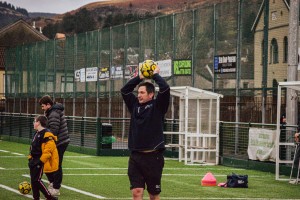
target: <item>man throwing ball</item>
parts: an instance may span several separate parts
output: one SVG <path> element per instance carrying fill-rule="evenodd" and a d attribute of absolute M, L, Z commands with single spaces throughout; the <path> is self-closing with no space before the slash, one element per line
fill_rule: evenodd
<path fill-rule="evenodd" d="M 144 78 L 142 74 L 131 79 L 121 90 L 122 96 L 127 107 L 131 115 L 128 146 L 130 153 L 128 168 L 128 174 L 130 182 L 130 187 L 132 194 L 134 200 L 142 200 L 144 191 L 146 185 L 150 200 L 158 200 L 160 199 L 159 195 L 161 191 L 161 180 L 164 163 L 163 153 L 165 149 L 163 132 L 164 116 L 168 110 L 170 95 L 170 87 L 163 78 L 159 74 L 160 70 L 158 66 L 153 72 L 153 76 L 152 78 L 159 87 L 159 91 L 155 99 L 155 87 L 150 81 L 143 82 Z M 137 97 L 132 93 L 136 86 L 138 86 L 138 93 Z"/>

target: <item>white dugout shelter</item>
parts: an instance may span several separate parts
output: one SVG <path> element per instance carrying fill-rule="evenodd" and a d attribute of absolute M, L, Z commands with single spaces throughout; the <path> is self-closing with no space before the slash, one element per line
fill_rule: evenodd
<path fill-rule="evenodd" d="M 178 135 L 178 142 L 166 144 L 166 147 L 174 148 L 178 148 L 179 157 L 179 161 L 183 161 L 187 164 L 206 164 L 217 165 L 219 161 L 219 127 L 220 105 L 220 99 L 223 95 L 200 89 L 187 86 L 182 86 L 178 87 L 171 87 L 171 96 L 172 100 L 171 105 L 172 118 L 174 119 L 178 118 L 178 131 L 172 132 L 163 132 L 167 135 Z"/>
<path fill-rule="evenodd" d="M 294 126 L 292 125 L 286 128 L 284 137 L 287 138 L 283 141 L 281 141 L 281 135 L 282 133 L 280 128 L 280 124 L 281 110 L 282 90 L 285 89 L 292 89 L 296 91 L 292 97 L 285 97 L 288 98 L 298 98 L 298 91 L 300 91 L 300 81 L 290 81 L 288 82 L 279 82 L 278 85 L 277 107 L 277 118 L 276 139 L 275 143 L 276 149 L 276 180 L 289 180 L 286 178 L 282 178 L 280 173 L 282 172 L 282 169 L 288 165 L 292 166 L 293 160 L 293 154 L 295 150 L 294 134 L 296 133 L 297 129 L 297 125 Z M 281 159 L 280 156 L 280 149 L 283 149 L 281 148 L 286 148 L 285 155 L 286 153 L 285 159 Z"/>

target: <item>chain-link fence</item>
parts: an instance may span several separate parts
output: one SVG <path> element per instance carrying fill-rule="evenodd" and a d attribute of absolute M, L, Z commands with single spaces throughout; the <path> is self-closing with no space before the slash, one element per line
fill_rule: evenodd
<path fill-rule="evenodd" d="M 144 59 L 152 59 L 157 61 L 172 60 L 172 68 L 175 61 L 189 61 L 191 65 L 187 73 L 179 73 L 173 68 L 170 76 L 165 77 L 171 86 L 191 86 L 220 93 L 225 96 L 221 101 L 221 121 L 236 121 L 236 109 L 240 110 L 239 122 L 262 122 L 262 113 L 265 114 L 265 123 L 275 123 L 276 119 L 276 86 L 275 82 L 270 88 L 263 88 L 267 95 L 266 102 L 262 101 L 261 88 L 254 88 L 254 46 L 259 44 L 254 44 L 254 32 L 250 30 L 257 16 L 262 0 L 240 1 L 231 0 L 225 2 L 213 1 L 205 7 L 155 18 L 84 33 L 68 37 L 63 40 L 50 40 L 8 49 L 5 56 L 6 78 L 5 89 L 6 103 L 5 111 L 15 113 L 37 113 L 42 112 L 37 103 L 39 98 L 47 94 L 65 106 L 66 115 L 72 116 L 120 118 L 129 116 L 122 102 L 119 90 L 129 78 L 132 72 Z M 238 72 L 234 73 L 214 74 L 214 56 L 236 54 Z M 86 74 L 96 69 L 97 73 Z"/>
<path fill-rule="evenodd" d="M 221 163 L 226 165 L 238 167 L 248 168 L 252 168 L 260 170 L 275 172 L 275 157 L 281 160 L 283 162 L 280 165 L 280 174 L 290 175 L 291 165 L 291 161 L 293 160 L 295 151 L 295 147 L 291 145 L 280 145 L 277 147 L 276 146 L 275 138 L 271 139 L 265 134 L 268 130 L 275 131 L 276 129 L 276 124 L 247 123 L 221 122 L 220 127 L 220 155 Z M 280 134 L 279 143 L 294 143 L 294 135 L 297 131 L 298 126 L 288 126 L 285 124 L 280 126 Z M 270 154 L 262 151 L 270 150 L 275 151 L 275 147 L 276 148 L 279 148 L 279 155 L 273 154 L 269 152 Z M 249 130 L 252 128 L 262 130 L 262 133 L 256 132 L 252 132 L 252 137 Z M 254 146 L 256 157 L 251 159 L 250 160 L 251 151 Z M 272 136 L 277 136 L 274 132 Z M 269 156 L 263 157 L 264 154 Z M 261 160 L 265 159 L 265 161 Z"/>
<path fill-rule="evenodd" d="M 87 117 L 72 117 L 66 116 L 67 121 L 69 134 L 71 140 L 69 150 L 78 151 L 89 154 L 100 155 L 104 153 L 108 150 L 127 150 L 127 135 L 124 134 L 128 132 L 129 119 L 106 119 Z M 0 125 L 1 123 L 0 134 L 1 138 L 3 139 L 27 143 L 30 144 L 33 135 L 35 131 L 33 128 L 33 123 L 35 115 L 20 114 L 8 113 L 0 113 Z"/>
<path fill-rule="evenodd" d="M 67 116 L 68 129 L 71 140 L 68 150 L 95 155 L 105 155 L 112 156 L 129 155 L 127 148 L 128 142 L 129 118 L 105 118 L 83 117 L 73 117 Z M 219 154 L 220 164 L 238 167 L 243 167 L 274 172 L 275 168 L 275 162 L 268 161 L 249 160 L 249 155 L 248 151 L 250 139 L 249 128 L 254 128 L 272 130 L 276 130 L 276 125 L 272 124 L 246 123 L 222 122 L 220 125 L 220 133 Z M 35 115 L 7 113 L 0 113 L 0 139 L 25 143 L 30 144 L 34 131 L 33 126 L 33 122 Z M 178 158 L 179 152 L 179 148 L 185 148 L 173 144 L 179 144 L 179 135 L 173 134 L 165 134 L 165 142 L 166 146 L 165 157 Z M 281 125 L 280 143 L 291 143 L 295 141 L 292 136 L 296 132 L 297 126 L 289 126 Z M 293 160 L 294 154 L 294 146 L 280 146 L 279 153 L 279 159 L 284 161 Z M 179 129 L 179 122 L 175 120 L 166 120 L 164 126 L 165 132 L 177 132 Z M 290 173 L 291 163 L 281 164 L 280 173 L 285 174 Z M 291 134 L 286 134 L 287 131 L 292 132 Z"/>
<path fill-rule="evenodd" d="M 67 150 L 80 152 L 95 155 L 128 155 L 128 146 L 129 118 L 106 118 L 84 117 L 76 117 L 66 116 L 69 134 L 71 142 Z M 8 140 L 30 144 L 33 134 L 34 136 L 33 122 L 36 115 L 30 114 L 10 113 L 0 112 L 0 139 Z M 178 122 L 171 120 L 166 120 L 165 127 L 165 131 L 178 131 Z M 166 135 L 165 140 L 166 144 L 173 143 L 178 143 L 178 137 Z M 178 149 L 172 148 L 168 148 L 167 155 L 174 157 L 178 156 Z"/>

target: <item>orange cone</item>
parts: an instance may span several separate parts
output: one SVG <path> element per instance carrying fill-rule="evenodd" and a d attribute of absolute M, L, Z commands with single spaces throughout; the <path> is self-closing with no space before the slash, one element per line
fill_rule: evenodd
<path fill-rule="evenodd" d="M 201 185 L 204 186 L 216 186 L 217 181 L 216 180 L 216 179 L 212 173 L 210 172 L 208 172 L 203 178 L 201 182 Z"/>

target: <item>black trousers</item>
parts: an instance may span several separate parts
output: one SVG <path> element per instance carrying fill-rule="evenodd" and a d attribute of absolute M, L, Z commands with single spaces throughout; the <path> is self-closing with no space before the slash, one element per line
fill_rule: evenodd
<path fill-rule="evenodd" d="M 294 162 L 294 166 L 298 166 L 299 165 L 300 153 L 300 144 L 297 144 L 297 148 L 296 153 L 294 156 L 295 156 Z"/>
<path fill-rule="evenodd" d="M 40 191 L 42 192 L 46 199 L 52 199 L 52 197 L 47 188 L 44 184 L 42 180 L 41 179 L 43 175 L 43 164 L 40 164 L 32 167 L 30 167 L 30 171 L 31 183 L 33 196 L 34 200 L 39 200 L 40 198 Z"/>
<path fill-rule="evenodd" d="M 57 146 L 57 148 L 59 156 L 59 169 L 56 171 L 52 173 L 47 173 L 46 175 L 50 183 L 53 183 L 53 188 L 58 189 L 60 189 L 63 177 L 63 172 L 62 167 L 63 157 L 65 152 L 67 148 L 69 143 L 67 143 Z"/>

